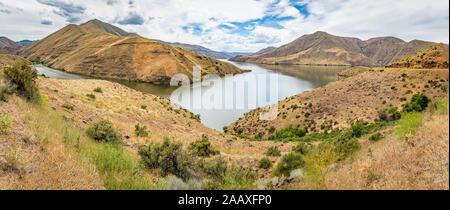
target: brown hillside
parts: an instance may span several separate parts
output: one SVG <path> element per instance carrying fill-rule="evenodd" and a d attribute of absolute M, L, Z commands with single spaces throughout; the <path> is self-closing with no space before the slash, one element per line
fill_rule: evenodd
<path fill-rule="evenodd" d="M 0 68 L 3 68 L 5 66 L 12 65 L 18 60 L 24 60 L 24 59 L 20 57 L 15 55 L 5 54 L 0 54 Z"/>
<path fill-rule="evenodd" d="M 21 48 L 21 46 L 15 42 L 5 37 L 0 37 L 0 54 L 10 54 L 14 53 Z"/>
<path fill-rule="evenodd" d="M 242 71 L 233 65 L 203 56 L 198 55 L 192 52 L 156 41 L 144 38 L 134 34 L 130 34 L 116 27 L 97 20 L 92 20 L 88 22 L 80 25 L 69 25 L 42 40 L 27 47 L 20 51 L 20 55 L 32 60 L 39 60 L 54 68 L 90 76 L 102 78 L 108 78 L 129 80 L 158 83 L 168 83 L 171 76 L 180 73 L 186 74 L 192 77 L 192 68 L 196 65 L 201 66 L 203 70 L 203 74 L 208 73 L 216 73 L 220 75 L 241 73 Z"/>
<path fill-rule="evenodd" d="M 330 125 L 334 128 L 348 128 L 354 121 L 361 120 L 367 122 L 372 122 L 379 118 L 379 113 L 388 109 L 391 105 L 401 109 L 401 105 L 409 101 L 414 94 L 423 92 L 432 99 L 446 96 L 446 87 L 448 87 L 448 70 L 424 70 L 396 69 L 380 70 L 378 69 L 359 74 L 353 77 L 332 83 L 324 87 L 312 90 L 286 99 L 278 103 L 278 117 L 272 121 L 261 121 L 258 116 L 265 110 L 261 109 L 254 110 L 248 113 L 241 119 L 229 126 L 228 130 L 232 133 L 241 133 L 248 136 L 259 135 L 267 137 L 271 135 L 270 128 L 272 127 L 278 130 L 291 126 L 296 127 L 307 128 L 311 133 L 322 132 L 322 128 Z"/>
<path fill-rule="evenodd" d="M 364 66 L 385 66 L 393 61 L 408 55 L 413 54 L 433 44 L 433 43 L 415 40 L 410 42 L 406 42 L 400 39 L 392 37 L 385 37 L 375 38 L 364 41 L 356 38 L 335 36 L 324 32 L 317 32 L 313 34 L 305 35 L 290 43 L 280 47 L 261 54 L 244 55 L 233 58 L 234 61 L 270 64 L 288 64 L 311 65 L 341 65 Z"/>
<path fill-rule="evenodd" d="M 387 67 L 400 68 L 405 68 L 426 69 L 435 69 L 433 68 L 442 69 L 447 69 L 449 60 L 448 46 L 442 44 L 438 44 L 433 46 L 415 54 L 399 60 L 394 62 Z"/>

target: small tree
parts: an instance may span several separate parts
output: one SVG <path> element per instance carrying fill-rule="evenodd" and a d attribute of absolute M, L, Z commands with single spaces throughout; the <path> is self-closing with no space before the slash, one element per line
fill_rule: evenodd
<path fill-rule="evenodd" d="M 194 154 L 201 157 L 208 157 L 212 155 L 216 155 L 219 153 L 218 151 L 214 149 L 209 140 L 206 136 L 203 136 L 202 139 L 196 141 L 191 143 L 189 147 L 189 150 Z"/>
<path fill-rule="evenodd" d="M 135 135 L 138 137 L 148 137 L 149 133 L 148 134 L 147 126 L 143 125 L 145 126 L 141 126 L 140 124 L 136 124 L 135 127 Z"/>
<path fill-rule="evenodd" d="M 122 142 L 122 136 L 114 130 L 113 126 L 111 122 L 106 120 L 101 120 L 95 124 L 87 130 L 87 134 L 92 138 L 97 141 L 111 143 L 118 143 Z"/>
<path fill-rule="evenodd" d="M 163 143 L 158 143 L 140 147 L 138 152 L 140 156 L 145 167 L 152 169 L 160 169 L 161 173 L 165 176 L 171 174 L 176 176 L 186 181 L 190 177 L 189 168 L 189 158 L 182 149 L 182 145 L 178 143 L 172 143 L 169 139 L 165 139 Z"/>
<path fill-rule="evenodd" d="M 4 72 L 5 78 L 9 86 L 19 94 L 25 98 L 30 101 L 38 101 L 40 98 L 38 87 L 36 81 L 38 75 L 35 69 L 30 66 L 27 62 L 22 60 L 18 60 L 13 66 L 9 67 L 5 67 Z"/>

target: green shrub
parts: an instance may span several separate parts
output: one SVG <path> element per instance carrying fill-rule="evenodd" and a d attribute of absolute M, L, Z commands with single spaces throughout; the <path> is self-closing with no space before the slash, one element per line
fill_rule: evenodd
<path fill-rule="evenodd" d="M 9 114 L 7 113 L 0 113 L 0 134 L 7 134 L 11 132 L 11 128 L 12 120 Z"/>
<path fill-rule="evenodd" d="M 18 94 L 26 98 L 27 100 L 35 102 L 39 101 L 40 96 L 36 80 L 38 76 L 36 70 L 31 67 L 28 63 L 22 60 L 18 60 L 12 67 L 5 67 L 4 72 L 5 78 L 10 87 L 13 90 L 17 91 Z"/>
<path fill-rule="evenodd" d="M 275 176 L 286 176 L 286 177 L 290 175 L 290 172 L 296 169 L 301 168 L 304 164 L 303 156 L 300 154 L 296 152 L 291 152 L 283 157 L 281 162 L 276 165 L 274 172 L 273 172 Z"/>
<path fill-rule="evenodd" d="M 103 90 L 99 87 L 98 87 L 94 89 L 94 92 L 101 93 L 103 93 Z"/>
<path fill-rule="evenodd" d="M 182 149 L 182 145 L 178 143 L 172 143 L 169 139 L 165 139 L 163 143 L 159 143 L 151 144 L 147 146 L 140 147 L 138 152 L 140 156 L 145 167 L 152 169 L 159 169 L 164 176 L 171 174 L 176 176 L 186 181 L 191 175 L 189 171 L 189 158 Z"/>
<path fill-rule="evenodd" d="M 192 142 L 189 147 L 189 150 L 194 154 L 201 157 L 207 157 L 211 156 L 216 155 L 219 153 L 218 151 L 214 149 L 209 140 L 205 135 L 202 139 Z"/>
<path fill-rule="evenodd" d="M 277 148 L 279 147 L 273 146 L 269 148 L 268 149 L 265 154 L 265 155 L 275 157 L 281 156 L 281 153 L 279 149 Z"/>
<path fill-rule="evenodd" d="M 430 101 L 428 97 L 421 93 L 418 93 L 413 96 L 410 103 L 405 104 L 403 107 L 403 111 L 407 112 L 411 112 L 415 111 L 417 112 L 421 112 L 426 109 Z"/>
<path fill-rule="evenodd" d="M 295 146 L 292 150 L 294 151 L 292 152 L 296 152 L 300 154 L 305 155 L 311 151 L 312 147 L 313 146 L 309 143 L 303 142 L 301 142 Z"/>
<path fill-rule="evenodd" d="M 68 110 L 72 110 L 72 112 L 75 108 L 75 106 L 74 105 L 69 103 L 65 103 L 63 106 L 63 108 L 67 109 Z"/>
<path fill-rule="evenodd" d="M 90 99 L 95 100 L 96 98 L 97 97 L 93 94 L 86 94 L 86 96 Z"/>
<path fill-rule="evenodd" d="M 272 166 L 272 162 L 269 158 L 265 157 L 261 159 L 258 164 L 258 167 L 262 169 L 270 169 Z"/>
<path fill-rule="evenodd" d="M 307 134 L 307 130 L 304 128 L 298 128 L 288 127 L 276 132 L 275 137 L 275 139 L 281 140 L 286 139 L 294 139 L 303 137 Z"/>
<path fill-rule="evenodd" d="M 368 124 L 361 121 L 357 121 L 351 125 L 350 132 L 350 137 L 354 138 L 358 138 L 366 134 L 365 126 Z"/>
<path fill-rule="evenodd" d="M 382 135 L 378 132 L 374 134 L 369 137 L 369 141 L 375 142 L 380 140 L 382 139 Z"/>
<path fill-rule="evenodd" d="M 101 120 L 95 124 L 87 130 L 87 134 L 92 138 L 97 141 L 101 142 L 114 143 L 118 143 L 122 142 L 122 138 L 120 134 L 115 131 L 111 122 L 106 120 Z"/>
<path fill-rule="evenodd" d="M 141 126 L 140 124 L 136 124 L 135 127 L 135 131 L 134 131 L 136 136 L 139 137 L 148 137 L 149 135 L 149 133 L 147 129 L 147 126 L 143 125 L 145 126 Z"/>
<path fill-rule="evenodd" d="M 207 175 L 213 178 L 214 179 L 222 179 L 225 177 L 228 167 L 227 162 L 221 157 L 219 157 L 209 161 L 202 161 L 201 166 L 202 171 Z"/>
<path fill-rule="evenodd" d="M 244 190 L 255 189 L 256 176 L 254 172 L 247 168 L 241 167 L 228 167 L 223 177 L 219 179 L 214 179 L 207 182 L 205 188 L 209 190 Z"/>
<path fill-rule="evenodd" d="M 10 87 L 5 86 L 1 86 L 0 89 L 0 103 L 1 101 L 6 102 L 8 102 L 9 97 L 13 92 Z"/>
<path fill-rule="evenodd" d="M 338 161 L 339 160 L 343 160 L 345 159 L 356 151 L 360 148 L 360 145 L 357 139 L 355 138 L 348 139 L 344 138 L 340 138 L 333 140 L 330 142 L 328 142 L 332 148 L 333 148 L 336 153 Z"/>

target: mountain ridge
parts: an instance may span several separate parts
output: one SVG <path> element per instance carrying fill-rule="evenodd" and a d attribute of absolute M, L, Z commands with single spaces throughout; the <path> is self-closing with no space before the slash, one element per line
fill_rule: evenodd
<path fill-rule="evenodd" d="M 387 65 L 406 56 L 413 54 L 434 44 L 435 43 L 418 40 L 414 40 L 407 42 L 398 38 L 390 36 L 382 37 L 377 37 L 366 40 L 362 40 L 358 38 L 336 36 L 323 31 L 319 31 L 312 34 L 307 34 L 302 36 L 287 44 L 263 53 L 250 55 L 238 56 L 230 59 L 234 61 L 259 63 L 268 64 L 287 64 L 310 65 L 337 65 L 378 67 Z"/>
<path fill-rule="evenodd" d="M 169 83 L 171 77 L 180 73 L 186 74 L 191 79 L 193 66 L 200 66 L 203 70 L 202 74 L 213 73 L 221 75 L 242 73 L 242 70 L 229 63 L 220 61 L 204 56 L 154 40 L 148 39 L 135 34 L 126 32 L 118 27 L 94 19 L 85 23 L 78 25 L 71 24 L 51 34 L 45 38 L 24 48 L 19 51 L 20 55 L 30 60 L 42 62 L 51 67 L 69 72 L 76 73 L 94 77 L 103 78 L 148 82 L 159 84 L 165 84 Z"/>

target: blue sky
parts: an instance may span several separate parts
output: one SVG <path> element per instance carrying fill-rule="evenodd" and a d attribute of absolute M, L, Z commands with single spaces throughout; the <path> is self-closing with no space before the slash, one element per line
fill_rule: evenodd
<path fill-rule="evenodd" d="M 430 1 L 416 0 L 380 0 L 374 1 L 352 0 L 197 0 L 14 0 L 0 0 L 0 36 L 6 36 L 15 40 L 28 39 L 40 39 L 70 23 L 79 24 L 94 18 L 116 25 L 128 31 L 137 33 L 145 37 L 173 42 L 182 42 L 192 44 L 198 44 L 219 51 L 255 51 L 270 46 L 279 46 L 287 43 L 305 34 L 313 33 L 317 31 L 326 31 L 335 35 L 357 37 L 363 39 L 381 36 L 395 36 L 405 40 L 420 39 L 448 43 L 449 29 L 449 0 L 434 0 Z"/>

